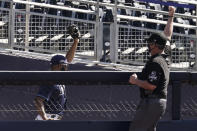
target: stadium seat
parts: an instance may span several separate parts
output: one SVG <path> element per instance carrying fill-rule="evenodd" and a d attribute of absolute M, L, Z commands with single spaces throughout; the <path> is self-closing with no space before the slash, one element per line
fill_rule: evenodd
<path fill-rule="evenodd" d="M 126 19 L 120 19 L 120 24 L 123 25 L 129 25 L 129 21 Z"/>
<path fill-rule="evenodd" d="M 146 28 L 152 29 L 156 29 L 157 28 L 157 24 L 155 23 L 146 22 L 145 25 Z M 147 13 L 147 18 L 152 19 L 157 19 L 156 16 L 156 14 L 154 13 Z M 154 9 L 154 7 L 149 5 L 147 5 L 147 8 L 150 9 Z"/>
<path fill-rule="evenodd" d="M 196 25 L 196 19 L 189 19 L 189 24 L 192 25 Z M 189 29 L 189 30 L 188 34 L 192 34 L 195 35 L 196 34 L 196 30 L 194 29 Z"/>
<path fill-rule="evenodd" d="M 176 21 L 181 24 L 185 24 L 189 25 L 189 20 L 180 18 L 176 18 Z M 177 33 L 179 32 L 183 34 L 185 34 L 186 33 L 184 28 L 178 27 L 176 28 L 178 28 L 178 32 Z"/>
<path fill-rule="evenodd" d="M 113 16 L 112 10 L 111 9 L 107 9 L 106 8 L 105 13 L 103 17 L 103 22 L 113 22 L 114 21 Z"/>
<path fill-rule="evenodd" d="M 6 24 L 7 21 L 8 23 L 8 17 L 10 16 L 6 15 L 5 17 L 5 15 L 7 11 L 1 10 L 0 11 L 1 17 L 0 18 L 1 26 L 5 24 Z M 3 8 L 10 8 L 10 3 L 9 2 L 1 1 L 0 2 L 0 7 Z M 4 20 L 3 21 L 3 19 L 4 19 Z M 6 19 L 7 19 L 7 20 L 6 21 Z"/>
<path fill-rule="evenodd" d="M 71 1 L 65 0 L 64 2 L 64 6 L 71 7 L 73 7 L 73 5 Z"/>
<path fill-rule="evenodd" d="M 120 14 L 123 15 L 127 15 L 126 9 L 120 9 Z"/>
<path fill-rule="evenodd" d="M 184 8 L 178 7 L 176 9 L 176 13 L 179 13 L 184 14 L 185 12 Z"/>
<path fill-rule="evenodd" d="M 132 25 L 138 27 L 142 27 L 142 22 L 140 21 L 134 21 L 133 20 Z M 135 11 L 135 16 L 137 17 L 141 17 L 141 12 L 139 11 Z"/>
<path fill-rule="evenodd" d="M 90 14 L 88 16 L 89 20 L 95 21 L 96 19 L 96 15 Z M 95 6 L 93 5 L 88 7 L 90 8 L 89 9 L 92 11 L 96 11 Z"/>
<path fill-rule="evenodd" d="M 26 8 L 25 4 L 16 3 L 15 5 L 15 9 L 22 9 L 22 10 L 26 9 Z"/>
<path fill-rule="evenodd" d="M 62 16 L 68 17 L 72 17 L 72 11 L 64 10 L 62 12 Z M 67 7 L 73 7 L 73 5 L 71 1 L 66 0 L 64 3 L 64 6 Z"/>
<path fill-rule="evenodd" d="M 125 6 L 132 6 L 133 8 L 134 4 L 134 1 L 132 0 L 125 0 Z"/>
<path fill-rule="evenodd" d="M 102 2 L 107 3 L 111 3 L 111 0 L 102 0 Z"/>
<path fill-rule="evenodd" d="M 57 15 L 57 9 L 53 8 L 49 8 L 47 12 L 47 14 L 53 15 Z M 57 1 L 55 0 L 47 0 L 47 3 L 53 5 L 57 5 Z"/>
<path fill-rule="evenodd" d="M 142 27 L 142 22 L 140 21 L 132 21 L 131 25 L 132 23 L 132 26 L 141 27 Z M 142 17 L 142 12 L 140 11 L 133 11 L 133 15 L 137 17 Z M 134 3 L 134 7 L 139 8 L 140 8 L 140 7 L 139 3 Z"/>
<path fill-rule="evenodd" d="M 78 8 L 78 7 L 80 3 L 76 1 L 73 1 L 72 4 L 74 8 Z"/>
<path fill-rule="evenodd" d="M 31 8 L 31 12 L 42 13 L 44 12 L 44 9 L 42 7 L 38 6 L 33 6 L 35 7 Z M 32 2 L 41 3 L 43 2 L 40 0 L 32 0 Z"/>
<path fill-rule="evenodd" d="M 1 1 L 0 2 L 0 7 L 3 8 L 10 8 L 10 3 L 9 2 Z"/>
<path fill-rule="evenodd" d="M 115 0 L 109 0 L 112 2 L 110 3 L 115 3 Z"/>
<path fill-rule="evenodd" d="M 75 18 L 87 20 L 87 14 L 78 12 L 75 14 Z M 88 10 L 88 5 L 86 4 L 79 4 L 78 8 L 80 9 L 87 10 Z"/>

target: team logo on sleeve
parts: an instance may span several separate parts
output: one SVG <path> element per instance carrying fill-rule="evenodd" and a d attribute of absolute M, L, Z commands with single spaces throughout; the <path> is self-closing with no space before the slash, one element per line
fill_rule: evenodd
<path fill-rule="evenodd" d="M 157 80 L 157 78 L 156 71 L 152 71 L 148 78 L 152 83 L 154 81 Z"/>

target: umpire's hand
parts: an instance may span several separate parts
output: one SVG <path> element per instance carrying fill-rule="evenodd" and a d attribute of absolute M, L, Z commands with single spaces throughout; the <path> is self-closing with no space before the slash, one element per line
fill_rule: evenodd
<path fill-rule="evenodd" d="M 132 74 L 129 79 L 129 83 L 132 84 L 136 84 L 136 83 L 138 79 L 137 74 Z"/>

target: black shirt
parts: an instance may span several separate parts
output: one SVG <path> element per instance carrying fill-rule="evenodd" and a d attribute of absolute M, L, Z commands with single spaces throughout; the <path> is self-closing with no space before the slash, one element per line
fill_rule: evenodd
<path fill-rule="evenodd" d="M 142 71 L 139 75 L 138 78 L 141 80 L 145 80 L 152 84 L 156 86 L 156 87 L 153 91 L 144 89 L 145 88 L 140 88 L 140 94 L 141 98 L 154 97 L 152 96 L 159 98 L 166 98 L 167 96 L 167 89 L 169 81 L 169 68 L 167 63 L 165 59 L 162 55 L 157 54 L 153 56 L 147 62 Z"/>

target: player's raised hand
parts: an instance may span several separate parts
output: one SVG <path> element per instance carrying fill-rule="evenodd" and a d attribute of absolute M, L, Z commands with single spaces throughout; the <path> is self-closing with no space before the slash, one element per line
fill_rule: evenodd
<path fill-rule="evenodd" d="M 175 10 L 176 10 L 175 7 L 171 6 L 169 6 L 169 11 L 168 15 L 170 16 L 174 16 Z"/>

